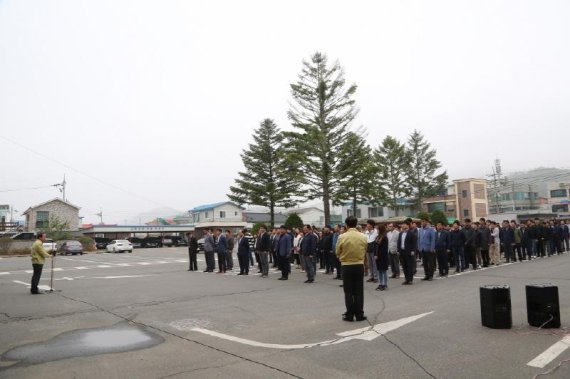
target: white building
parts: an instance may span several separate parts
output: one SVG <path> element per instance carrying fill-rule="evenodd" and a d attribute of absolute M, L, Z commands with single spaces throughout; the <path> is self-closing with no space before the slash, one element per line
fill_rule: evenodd
<path fill-rule="evenodd" d="M 244 219 L 243 212 L 243 208 L 232 202 L 228 201 L 217 203 L 202 205 L 189 210 L 190 217 L 191 217 L 196 230 L 199 233 L 207 229 L 215 229 L 219 228 L 224 229 L 231 229 L 235 234 L 240 228 L 244 228 L 248 225 Z"/>
<path fill-rule="evenodd" d="M 79 207 L 63 200 L 56 198 L 27 209 L 23 214 L 26 218 L 25 230 L 30 232 L 39 231 L 48 227 L 50 220 L 58 219 L 58 221 L 67 223 L 67 231 L 77 231 L 79 228 L 80 219 L 79 218 Z"/>
<path fill-rule="evenodd" d="M 396 213 L 393 208 L 386 206 L 373 205 L 366 203 L 357 204 L 356 215 L 353 215 L 352 202 L 347 202 L 342 207 L 342 216 L 343 220 L 349 216 L 354 216 L 359 219 L 364 219 L 373 218 L 376 220 L 381 221 L 396 217 Z M 411 204 L 410 204 L 404 200 L 399 201 L 400 204 L 398 216 L 412 217 L 415 216 Z"/>

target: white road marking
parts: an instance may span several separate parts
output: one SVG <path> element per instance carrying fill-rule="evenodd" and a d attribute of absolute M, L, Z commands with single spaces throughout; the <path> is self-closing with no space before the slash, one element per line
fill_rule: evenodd
<path fill-rule="evenodd" d="M 25 273 L 30 274 L 34 273 L 33 272 L 33 270 L 25 270 Z"/>
<path fill-rule="evenodd" d="M 62 268 L 54 268 L 53 271 L 58 272 L 65 270 Z"/>
<path fill-rule="evenodd" d="M 138 278 L 143 277 L 156 276 L 154 275 L 126 275 L 122 276 L 110 276 L 100 277 L 96 277 L 86 278 L 89 279 L 113 279 L 132 278 Z"/>
<path fill-rule="evenodd" d="M 124 267 L 128 267 L 132 265 L 129 263 L 119 263 L 121 264 L 117 264 L 117 266 Z"/>
<path fill-rule="evenodd" d="M 31 284 L 29 283 L 24 282 L 15 280 L 13 282 L 15 283 L 24 285 L 28 287 L 29 288 L 31 288 Z M 44 290 L 50 290 L 51 288 L 49 286 L 43 285 L 38 285 L 38 288 Z"/>
<path fill-rule="evenodd" d="M 89 269 L 89 268 L 85 266 L 81 266 L 79 267 L 75 267 L 75 269 L 80 270 L 84 270 Z"/>
<path fill-rule="evenodd" d="M 8 275 L 11 273 L 9 272 L 0 272 L 0 275 Z"/>
<path fill-rule="evenodd" d="M 139 265 L 144 265 L 142 266 L 151 265 L 151 263 L 149 262 L 138 262 Z"/>
<path fill-rule="evenodd" d="M 100 268 L 109 268 L 114 266 L 106 265 L 99 265 L 95 267 Z"/>
<path fill-rule="evenodd" d="M 549 348 L 527 364 L 529 366 L 539 368 L 543 368 L 551 362 L 566 350 L 570 347 L 570 335 L 567 335 L 560 341 L 556 343 Z"/>
<path fill-rule="evenodd" d="M 289 345 L 281 344 L 273 344 L 260 342 L 246 339 L 225 334 L 202 328 L 193 328 L 190 330 L 200 333 L 226 340 L 251 346 L 273 349 L 290 350 L 310 348 L 320 346 L 327 346 L 334 345 L 356 339 L 368 341 L 372 341 L 380 336 L 433 313 L 432 312 L 422 314 L 376 325 L 373 327 L 367 327 L 336 334 L 342 338 L 315 343 L 305 344 L 293 344 Z"/>

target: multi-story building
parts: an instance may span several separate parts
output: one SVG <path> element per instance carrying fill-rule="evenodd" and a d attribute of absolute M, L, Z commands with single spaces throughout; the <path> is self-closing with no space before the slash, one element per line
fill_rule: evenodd
<path fill-rule="evenodd" d="M 437 210 L 441 211 L 447 216 L 449 221 L 468 218 L 475 219 L 488 216 L 489 208 L 487 190 L 487 181 L 483 179 L 470 178 L 468 179 L 453 180 L 453 184 L 447 186 L 447 192 L 445 195 L 437 196 L 425 199 L 422 203 L 422 209 L 427 212 L 431 213 Z"/>
<path fill-rule="evenodd" d="M 224 229 L 231 229 L 235 234 L 241 228 L 245 228 L 248 223 L 244 220 L 243 209 L 235 203 L 228 201 L 211 204 L 202 205 L 189 210 L 190 217 L 191 217 L 196 231 L 199 235 L 202 234 L 205 229 L 215 229 L 219 228 Z"/>
<path fill-rule="evenodd" d="M 412 202 L 406 199 L 398 199 L 398 212 L 391 207 L 380 205 L 375 205 L 368 202 L 364 202 L 357 204 L 356 211 L 354 215 L 352 202 L 346 202 L 342 207 L 342 220 L 349 216 L 354 216 L 360 220 L 367 219 L 373 219 L 379 221 L 383 221 L 398 216 L 410 217 L 415 216 L 413 208 Z"/>

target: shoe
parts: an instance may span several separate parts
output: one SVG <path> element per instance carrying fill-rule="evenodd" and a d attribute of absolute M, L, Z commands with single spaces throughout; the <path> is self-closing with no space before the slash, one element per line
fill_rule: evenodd
<path fill-rule="evenodd" d="M 371 278 L 366 281 L 368 282 L 375 282 L 375 279 L 373 278 Z"/>
<path fill-rule="evenodd" d="M 393 274 L 389 277 L 392 279 L 396 278 L 396 274 Z"/>
<path fill-rule="evenodd" d="M 430 279 L 427 277 L 425 277 L 420 280 L 425 281 L 426 281 Z"/>
<path fill-rule="evenodd" d="M 283 277 L 279 277 L 281 278 L 278 278 L 278 280 L 285 280 L 287 279 Z"/>
<path fill-rule="evenodd" d="M 312 279 L 307 282 L 309 283 L 314 283 L 314 279 Z"/>
<path fill-rule="evenodd" d="M 258 273 L 262 273 L 262 271 L 260 270 L 258 271 L 256 272 Z"/>
<path fill-rule="evenodd" d="M 430 281 L 433 281 L 433 278 L 431 277 L 426 280 Z"/>
<path fill-rule="evenodd" d="M 267 276 L 269 275 L 265 275 L 265 274 L 260 277 L 265 278 L 269 277 Z"/>
<path fill-rule="evenodd" d="M 210 271 L 209 270 L 205 270 L 202 272 L 206 273 Z"/>
<path fill-rule="evenodd" d="M 248 273 L 243 274 L 246 275 L 246 276 L 250 274 Z"/>
<path fill-rule="evenodd" d="M 383 286 L 378 286 L 376 289 L 376 291 L 383 291 L 384 290 Z"/>
<path fill-rule="evenodd" d="M 357 322 L 364 321 L 368 320 L 367 319 L 367 317 L 363 315 L 359 317 L 357 315 L 356 320 Z"/>
<path fill-rule="evenodd" d="M 413 283 L 409 281 L 406 281 L 401 284 L 403 285 L 410 285 Z"/>
<path fill-rule="evenodd" d="M 336 280 L 342 280 L 342 277 L 336 276 L 338 277 L 333 278 Z"/>
<path fill-rule="evenodd" d="M 306 280 L 306 281 L 303 282 L 305 283 L 310 283 L 310 280 Z"/>
<path fill-rule="evenodd" d="M 238 276 L 243 275 L 245 274 L 240 272 L 241 273 L 237 274 Z"/>
<path fill-rule="evenodd" d="M 343 313 L 342 318 L 343 321 L 352 322 L 354 321 L 354 316 L 349 315 L 345 314 L 344 315 Z"/>

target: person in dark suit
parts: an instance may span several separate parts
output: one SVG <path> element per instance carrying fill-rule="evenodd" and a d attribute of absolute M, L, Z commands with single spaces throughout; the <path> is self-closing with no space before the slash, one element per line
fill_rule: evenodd
<path fill-rule="evenodd" d="M 380 224 L 376 226 L 377 230 L 377 236 L 375 246 L 375 257 L 379 278 L 379 285 L 376 290 L 383 291 L 387 289 L 388 280 L 387 271 L 389 267 L 390 262 L 389 251 L 389 243 L 387 235 L 387 231 L 385 225 Z"/>
<path fill-rule="evenodd" d="M 226 238 L 222 232 L 222 229 L 217 229 L 216 231 L 217 243 L 216 250 L 218 257 L 218 262 L 219 270 L 217 274 L 226 273 L 227 266 L 226 264 L 227 242 Z"/>
<path fill-rule="evenodd" d="M 248 275 L 249 271 L 249 263 L 250 247 L 249 242 L 245 235 L 248 231 L 245 229 L 243 229 L 238 232 L 238 251 L 237 253 L 240 270 L 240 273 L 237 275 Z"/>
<path fill-rule="evenodd" d="M 189 267 L 188 271 L 196 271 L 198 270 L 197 263 L 197 259 L 198 243 L 196 238 L 193 233 L 187 233 L 188 244 L 189 256 Z"/>
<path fill-rule="evenodd" d="M 417 234 L 410 231 L 410 221 L 406 221 L 402 226 L 402 230 L 398 238 L 398 248 L 405 277 L 405 281 L 401 284 L 406 285 L 413 285 L 413 278 L 416 260 L 417 240 Z"/>
<path fill-rule="evenodd" d="M 278 238 L 277 246 L 276 251 L 276 255 L 278 262 L 279 268 L 282 273 L 282 277 L 277 280 L 287 280 L 290 272 L 290 261 L 289 261 L 292 251 L 293 244 L 291 235 L 288 234 L 285 226 L 281 226 L 279 230 L 280 234 Z"/>
<path fill-rule="evenodd" d="M 271 249 L 271 241 L 270 236 L 265 226 L 261 226 L 259 230 L 259 234 L 256 240 L 256 244 L 255 248 L 256 252 L 259 256 L 261 269 L 261 277 L 264 278 L 268 277 L 269 267 L 268 257 Z"/>
<path fill-rule="evenodd" d="M 449 232 L 444 229 L 442 223 L 438 222 L 436 225 L 435 244 L 435 249 L 437 257 L 439 272 L 439 277 L 447 277 L 449 270 L 449 264 L 448 255 L 450 248 L 450 243 Z"/>

